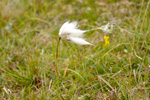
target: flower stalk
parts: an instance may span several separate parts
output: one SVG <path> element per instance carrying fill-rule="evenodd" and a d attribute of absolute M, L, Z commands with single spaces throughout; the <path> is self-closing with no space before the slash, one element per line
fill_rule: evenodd
<path fill-rule="evenodd" d="M 58 54 L 59 45 L 61 38 L 59 37 L 57 44 L 55 58 L 55 68 L 56 80 L 57 86 L 57 90 L 58 100 L 60 96 L 59 82 L 58 70 L 57 66 Z"/>

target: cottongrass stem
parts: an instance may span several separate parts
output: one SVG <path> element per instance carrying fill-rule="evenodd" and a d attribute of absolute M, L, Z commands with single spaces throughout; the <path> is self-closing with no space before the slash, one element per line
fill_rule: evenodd
<path fill-rule="evenodd" d="M 59 82 L 58 70 L 57 66 L 58 54 L 59 45 L 61 38 L 59 37 L 57 44 L 55 58 L 55 70 L 56 78 L 57 88 L 57 92 L 58 100 L 60 99 L 60 95 Z"/>

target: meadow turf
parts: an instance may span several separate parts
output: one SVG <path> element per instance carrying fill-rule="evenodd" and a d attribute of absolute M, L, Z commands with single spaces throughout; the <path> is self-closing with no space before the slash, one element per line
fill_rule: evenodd
<path fill-rule="evenodd" d="M 150 100 L 150 0 L 63 0 L 1 0 L 0 3 L 0 100 L 36 100 L 57 100 L 55 99 L 64 100 Z M 58 82 L 56 82 L 55 65 L 55 59 L 56 47 L 59 36 L 57 35 L 62 24 L 68 20 L 73 21 L 79 21 L 79 28 L 83 30 L 94 29 L 106 24 L 111 23 L 112 33 L 106 33 L 101 30 L 97 30 L 85 33 L 86 40 L 95 45 L 93 46 L 81 46 L 65 41 L 60 40 L 57 63 L 58 71 Z M 111 43 L 103 48 L 105 35 L 109 36 L 109 41 Z M 57 87 L 57 83 L 59 84 L 59 88 Z"/>

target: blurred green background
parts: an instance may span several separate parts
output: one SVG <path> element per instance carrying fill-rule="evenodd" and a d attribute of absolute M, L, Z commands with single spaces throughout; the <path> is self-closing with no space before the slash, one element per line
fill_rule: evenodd
<path fill-rule="evenodd" d="M 1 100 L 11 99 L 12 100 L 32 99 L 43 100 L 56 99 L 63 100 L 136 100 L 148 100 L 150 91 L 150 24 L 149 26 L 150 18 L 150 0 L 63 0 L 1 0 L 0 3 L 0 96 Z M 59 84 L 60 98 L 57 93 L 58 89 L 56 85 L 55 64 L 55 56 L 59 30 L 62 24 L 68 20 L 73 21 L 78 21 L 79 28 L 83 30 L 94 29 L 106 24 L 110 23 L 112 27 L 112 32 L 110 33 L 103 32 L 102 30 L 96 30 L 85 34 L 86 39 L 95 46 L 79 46 L 66 41 L 61 41 L 59 46 L 58 61 Z M 110 44 L 103 48 L 104 43 L 105 45 L 104 36 L 109 36 L 109 40 Z"/>

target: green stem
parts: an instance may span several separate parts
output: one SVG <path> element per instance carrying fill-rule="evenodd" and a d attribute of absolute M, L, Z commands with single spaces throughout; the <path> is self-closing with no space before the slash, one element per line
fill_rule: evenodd
<path fill-rule="evenodd" d="M 55 62 L 55 69 L 56 79 L 57 87 L 57 91 L 58 99 L 60 99 L 60 94 L 59 83 L 59 79 L 57 65 L 58 54 L 58 50 L 60 41 L 61 38 L 59 37 L 58 43 L 56 49 Z"/>

